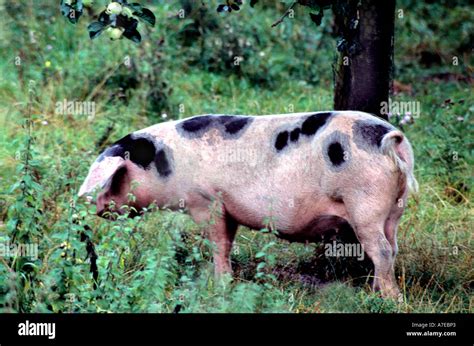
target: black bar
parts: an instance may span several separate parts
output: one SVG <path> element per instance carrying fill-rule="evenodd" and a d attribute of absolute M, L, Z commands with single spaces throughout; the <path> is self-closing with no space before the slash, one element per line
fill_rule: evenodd
<path fill-rule="evenodd" d="M 0 345 L 19 344 L 141 344 L 148 342 L 155 344 L 273 344 L 306 344 L 319 345 L 323 344 L 374 345 L 400 344 L 427 345 L 473 345 L 474 337 L 474 319 L 472 314 L 340 314 L 0 314 Z M 19 324 L 27 322 L 46 323 L 55 322 L 55 339 L 50 340 L 47 336 L 18 336 Z M 455 332 L 457 336 L 407 336 L 407 332 Z"/>

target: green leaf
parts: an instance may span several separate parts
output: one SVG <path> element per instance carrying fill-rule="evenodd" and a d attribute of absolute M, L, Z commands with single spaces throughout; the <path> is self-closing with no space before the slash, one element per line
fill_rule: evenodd
<path fill-rule="evenodd" d="M 22 269 L 29 267 L 31 267 L 34 271 L 38 272 L 39 270 L 38 266 L 35 263 L 31 262 L 25 262 L 22 267 L 23 267 Z"/>
<path fill-rule="evenodd" d="M 13 232 L 16 228 L 19 221 L 18 219 L 12 218 L 7 221 L 7 223 L 6 228 L 11 232 Z"/>
<path fill-rule="evenodd" d="M 64 16 L 68 19 L 70 23 L 76 24 L 78 21 L 83 12 L 83 7 L 82 0 L 73 0 L 69 5 L 65 0 L 61 0 L 60 7 L 61 12 L 63 16 Z"/>
<path fill-rule="evenodd" d="M 256 258 L 260 258 L 265 256 L 265 253 L 261 251 L 259 252 L 255 255 Z"/>
<path fill-rule="evenodd" d="M 89 24 L 87 28 L 89 32 L 90 39 L 94 39 L 100 35 L 107 26 L 107 25 L 101 22 L 91 22 L 93 23 Z"/>
<path fill-rule="evenodd" d="M 124 4 L 124 5 L 132 10 L 132 15 L 133 15 L 139 18 L 148 24 L 152 26 L 154 26 L 156 22 L 156 18 L 152 11 L 144 7 L 138 3 L 132 3 L 130 4 Z"/>
<path fill-rule="evenodd" d="M 135 29 L 133 30 L 126 30 L 123 34 L 123 36 L 137 43 L 141 42 L 141 36 L 139 32 Z"/>
<path fill-rule="evenodd" d="M 137 3 L 129 3 L 125 4 L 125 6 L 133 10 L 134 11 L 140 12 L 143 8 L 143 6 L 141 4 Z"/>
<path fill-rule="evenodd" d="M 62 0 L 60 5 L 60 9 L 61 13 L 63 16 L 68 17 L 69 11 L 70 13 L 71 6 L 65 3 L 64 0 Z"/>
<path fill-rule="evenodd" d="M 103 23 L 105 24 L 109 24 L 111 21 L 110 16 L 107 14 L 105 10 L 99 14 L 98 21 Z"/>
<path fill-rule="evenodd" d="M 156 22 L 156 18 L 152 11 L 146 8 L 141 8 L 141 10 L 137 11 L 138 10 L 133 10 L 133 15 L 139 18 L 149 25 L 154 26 Z"/>
<path fill-rule="evenodd" d="M 314 13 L 310 13 L 311 20 L 318 26 L 321 24 L 323 16 L 323 11 L 321 10 L 320 12 L 316 14 Z"/>

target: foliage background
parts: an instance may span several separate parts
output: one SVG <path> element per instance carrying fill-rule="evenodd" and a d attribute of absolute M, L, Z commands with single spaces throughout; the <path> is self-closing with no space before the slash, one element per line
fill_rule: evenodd
<path fill-rule="evenodd" d="M 95 217 L 93 207 L 75 195 L 90 165 L 102 148 L 130 132 L 158 122 L 206 113 L 265 114 L 332 109 L 332 65 L 335 60 L 336 39 L 332 34 L 332 15 L 325 15 L 321 27 L 313 25 L 305 8 L 296 8 L 295 17 L 272 29 L 270 25 L 286 10 L 285 4 L 261 1 L 254 9 L 244 5 L 240 12 L 223 16 L 216 14 L 217 1 L 205 1 L 208 9 L 198 9 L 192 1 L 146 1 L 158 18 L 154 30 L 141 25 L 142 43 L 138 45 L 126 40 L 110 42 L 104 35 L 91 42 L 85 26 L 93 19 L 86 15 L 74 26 L 61 17 L 56 1 L 1 1 L 0 58 L 0 241 L 34 242 L 39 245 L 39 259 L 0 257 L 0 312 L 171 312 L 179 309 L 183 312 L 474 312 L 473 281 L 472 157 L 474 10 L 468 1 L 398 1 L 397 7 L 404 15 L 396 18 L 395 64 L 396 94 L 391 97 L 399 101 L 420 101 L 422 109 L 420 117 L 402 127 L 414 146 L 421 192 L 416 199 L 411 199 L 399 229 L 399 251 L 395 272 L 404 296 L 402 302 L 386 301 L 368 290 L 367 275 L 371 262 L 362 264 L 346 259 L 331 260 L 323 256 L 322 244 L 289 244 L 264 231 L 239 230 L 232 258 L 236 280 L 218 283 L 213 280 L 209 243 L 185 214 L 160 212 L 148 214 L 139 219 L 110 222 Z M 56 113 L 56 102 L 64 101 L 95 101 L 96 116 Z M 98 277 L 95 286 L 91 271 L 91 242 L 96 247 Z M 177 10 L 185 8 L 188 14 L 184 19 L 176 18 Z M 100 11 L 106 2 L 96 0 L 95 8 Z M 235 55 L 244 58 L 238 66 L 233 65 Z M 458 66 L 452 63 L 454 56 L 460 60 Z M 391 121 L 397 125 L 400 119 L 394 116 Z"/>

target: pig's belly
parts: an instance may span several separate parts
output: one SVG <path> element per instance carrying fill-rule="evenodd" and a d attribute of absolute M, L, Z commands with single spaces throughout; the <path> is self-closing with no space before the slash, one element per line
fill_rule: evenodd
<path fill-rule="evenodd" d="M 286 197 L 282 199 L 273 198 L 269 195 L 255 193 L 254 191 L 246 190 L 236 195 L 224 194 L 224 204 L 227 213 L 241 225 L 258 230 L 269 226 L 270 219 L 280 238 L 292 241 L 302 242 L 311 241 L 320 241 L 323 236 L 346 231 L 351 229 L 343 203 L 335 202 L 324 196 L 308 198 L 305 194 L 297 194 L 287 191 Z"/>
<path fill-rule="evenodd" d="M 327 239 L 337 234 L 345 236 L 354 234 L 352 227 L 346 219 L 335 215 L 319 215 L 314 218 L 308 223 L 301 228 L 288 231 L 282 231 L 277 229 L 278 237 L 293 242 L 317 242 L 321 241 L 325 238 Z"/>

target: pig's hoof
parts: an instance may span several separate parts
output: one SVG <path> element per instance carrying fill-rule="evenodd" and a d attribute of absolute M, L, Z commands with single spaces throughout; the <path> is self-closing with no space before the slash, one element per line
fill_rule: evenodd
<path fill-rule="evenodd" d="M 399 301 L 401 297 L 402 301 L 403 301 L 403 295 L 402 295 L 397 287 L 385 287 L 384 289 L 380 290 L 380 292 L 383 298 L 390 298 Z"/>

